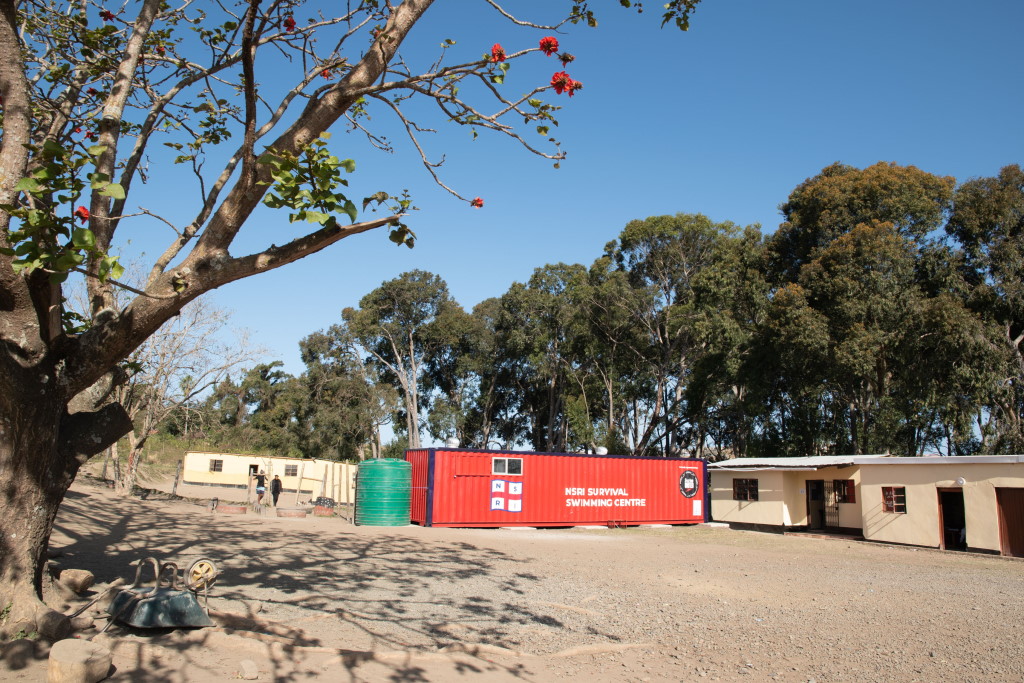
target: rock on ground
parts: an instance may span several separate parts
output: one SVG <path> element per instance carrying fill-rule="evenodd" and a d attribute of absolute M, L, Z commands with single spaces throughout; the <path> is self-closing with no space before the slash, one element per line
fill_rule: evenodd
<path fill-rule="evenodd" d="M 112 653 L 106 648 L 90 641 L 75 639 L 65 639 L 55 643 L 50 650 L 47 683 L 97 683 L 108 676 L 112 662 Z"/>

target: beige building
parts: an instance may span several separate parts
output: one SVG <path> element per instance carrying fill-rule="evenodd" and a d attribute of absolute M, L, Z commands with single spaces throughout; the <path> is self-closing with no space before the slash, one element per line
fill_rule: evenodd
<path fill-rule="evenodd" d="M 749 528 L 817 530 L 859 534 L 868 540 L 951 549 L 982 551 L 1024 557 L 1024 456 L 910 457 L 872 456 L 816 456 L 801 458 L 743 458 L 708 464 L 712 515 L 715 520 Z"/>
<path fill-rule="evenodd" d="M 267 475 L 269 492 L 269 481 L 277 474 L 282 482 L 282 502 L 305 501 L 319 497 L 329 497 L 340 503 L 354 503 L 356 465 L 324 460 L 241 454 L 191 451 L 185 454 L 182 468 L 181 483 L 190 486 L 204 486 L 247 490 L 252 498 L 253 484 L 251 476 L 261 471 Z"/>

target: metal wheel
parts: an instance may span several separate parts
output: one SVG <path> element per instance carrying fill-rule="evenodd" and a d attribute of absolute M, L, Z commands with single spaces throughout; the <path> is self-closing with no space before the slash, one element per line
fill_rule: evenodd
<path fill-rule="evenodd" d="M 186 585 L 189 590 L 196 591 L 202 589 L 208 589 L 214 582 L 219 572 L 212 560 L 205 558 L 201 558 L 192 563 L 189 567 L 186 573 L 185 578 Z"/>

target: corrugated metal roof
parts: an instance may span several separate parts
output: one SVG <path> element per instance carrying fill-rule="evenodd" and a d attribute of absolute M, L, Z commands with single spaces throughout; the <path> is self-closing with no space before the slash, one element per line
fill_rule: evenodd
<path fill-rule="evenodd" d="M 903 465 L 946 464 L 950 465 L 983 464 L 1024 463 L 1024 455 L 986 455 L 950 457 L 940 456 L 906 457 L 879 454 L 872 455 L 820 456 L 765 458 L 738 458 L 707 464 L 708 468 L 714 470 L 767 470 L 771 469 L 814 470 L 826 467 L 857 465 Z"/>
<path fill-rule="evenodd" d="M 983 464 L 1003 464 L 1024 463 L 1024 455 L 976 455 L 972 456 L 951 456 L 893 457 L 888 458 L 876 464 L 895 465 L 935 464 L 946 465 Z"/>
<path fill-rule="evenodd" d="M 826 467 L 845 466 L 861 464 L 857 461 L 871 461 L 875 459 L 891 457 L 884 454 L 877 455 L 853 455 L 790 457 L 768 458 L 737 458 L 708 464 L 708 469 L 737 470 L 782 469 L 809 469 L 814 470 Z"/>

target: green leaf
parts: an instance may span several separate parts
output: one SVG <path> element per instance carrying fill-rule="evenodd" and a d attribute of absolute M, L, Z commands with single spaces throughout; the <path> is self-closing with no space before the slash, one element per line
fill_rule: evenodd
<path fill-rule="evenodd" d="M 116 200 L 124 200 L 126 196 L 123 186 L 118 183 L 108 183 L 99 193 L 100 195 L 110 197 Z"/>
<path fill-rule="evenodd" d="M 124 268 L 118 262 L 117 257 L 107 256 L 100 261 L 98 275 L 101 281 L 106 281 L 107 278 L 119 279 L 124 272 Z M 179 291 L 177 287 L 177 283 L 175 281 L 175 290 Z"/>
<path fill-rule="evenodd" d="M 86 175 L 90 182 L 91 189 L 98 189 L 102 187 L 110 181 L 110 176 L 104 173 L 94 172 Z"/>
<path fill-rule="evenodd" d="M 51 263 L 51 270 L 65 271 L 65 272 L 81 264 L 85 258 L 81 253 L 75 252 L 70 252 L 62 255 Z"/>
<path fill-rule="evenodd" d="M 105 145 L 93 145 L 88 148 L 87 151 L 90 156 L 97 157 L 101 155 L 107 148 Z"/>
<path fill-rule="evenodd" d="M 43 144 L 43 152 L 52 155 L 62 155 L 65 151 L 61 145 L 50 139 L 46 139 Z"/>
<path fill-rule="evenodd" d="M 353 202 L 346 200 L 344 206 L 341 211 L 347 214 L 352 222 L 356 221 L 358 214 L 357 208 Z"/>
<path fill-rule="evenodd" d="M 95 248 L 95 237 L 90 229 L 82 227 L 73 229 L 72 234 L 72 244 L 77 248 L 91 250 Z"/>
<path fill-rule="evenodd" d="M 32 193 L 40 188 L 40 184 L 33 178 L 22 178 L 15 187 L 15 190 L 25 192 Z"/>

